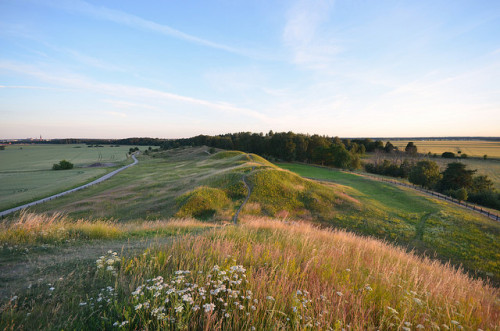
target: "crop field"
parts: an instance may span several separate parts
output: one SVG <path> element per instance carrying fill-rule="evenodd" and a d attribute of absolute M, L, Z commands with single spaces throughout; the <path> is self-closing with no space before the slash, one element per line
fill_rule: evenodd
<path fill-rule="evenodd" d="M 0 198 L 0 211 L 28 202 L 54 194 L 90 181 L 107 173 L 126 162 L 129 146 L 113 147 L 88 147 L 84 145 L 7 145 L 5 150 L 0 151 Z M 52 165 L 64 159 L 70 161 L 76 167 L 70 170 L 58 171 L 52 170 Z M 98 163 L 105 166 L 94 166 Z"/>
<path fill-rule="evenodd" d="M 457 140 L 423 141 L 413 141 L 417 147 L 419 153 L 428 153 L 441 155 L 444 152 L 452 152 L 457 155 L 459 150 L 463 154 L 474 157 L 482 157 L 486 155 L 490 158 L 500 158 L 500 141 L 471 141 Z M 409 141 L 410 140 L 394 140 L 390 142 L 395 146 L 404 151 L 404 149 Z"/>

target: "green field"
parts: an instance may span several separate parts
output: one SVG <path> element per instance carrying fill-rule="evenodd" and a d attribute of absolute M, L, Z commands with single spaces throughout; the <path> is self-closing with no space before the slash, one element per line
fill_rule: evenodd
<path fill-rule="evenodd" d="M 463 154 L 474 157 L 482 157 L 486 155 L 491 158 L 500 158 L 500 141 L 476 141 L 454 140 L 424 141 L 412 140 L 417 147 L 419 153 L 428 153 L 441 155 L 444 152 L 452 152 L 457 155 L 459 150 Z M 410 140 L 391 140 L 391 143 L 403 151 Z"/>
<path fill-rule="evenodd" d="M 0 211 L 13 207 L 63 191 L 95 179 L 107 173 L 126 162 L 129 146 L 113 147 L 94 147 L 90 148 L 85 145 L 7 145 L 5 150 L 0 151 L 0 198 Z M 74 164 L 75 168 L 63 171 L 52 171 L 52 165 L 65 158 Z M 88 167 L 96 163 L 106 164 L 108 166 Z"/>

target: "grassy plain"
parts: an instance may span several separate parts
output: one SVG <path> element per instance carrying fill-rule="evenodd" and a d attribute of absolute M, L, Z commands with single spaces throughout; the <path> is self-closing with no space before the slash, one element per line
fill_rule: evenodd
<path fill-rule="evenodd" d="M 36 283 L 3 304 L 0 325 L 4 329 L 109 329 L 120 327 L 126 330 L 149 329 L 192 330 L 265 330 L 282 329 L 293 330 L 316 329 L 322 330 L 361 329 L 401 330 L 408 329 L 494 330 L 500 322 L 499 292 L 481 281 L 472 279 L 459 271 L 372 239 L 360 237 L 340 231 L 321 230 L 305 223 L 281 222 L 269 219 L 249 218 L 239 226 L 218 227 L 200 234 L 175 237 L 168 243 L 151 245 L 148 249 L 130 255 L 104 250 L 90 259 L 52 270 L 55 281 Z"/>
<path fill-rule="evenodd" d="M 60 192 L 93 180 L 107 173 L 126 162 L 129 146 L 113 147 L 89 147 L 81 145 L 7 145 L 5 150 L 0 151 L 0 197 L 0 211 L 13 207 Z M 76 165 L 74 169 L 62 171 L 53 171 L 51 165 L 65 159 Z M 109 167 L 88 167 L 96 163 L 107 163 L 116 165 Z"/>
<path fill-rule="evenodd" d="M 500 141 L 474 141 L 456 140 L 424 141 L 412 140 L 417 147 L 419 153 L 429 153 L 441 155 L 444 152 L 454 152 L 457 156 L 458 151 L 469 156 L 478 157 L 482 157 L 486 155 L 491 158 L 500 158 Z M 393 145 L 403 151 L 409 141 L 410 140 L 390 140 Z"/>

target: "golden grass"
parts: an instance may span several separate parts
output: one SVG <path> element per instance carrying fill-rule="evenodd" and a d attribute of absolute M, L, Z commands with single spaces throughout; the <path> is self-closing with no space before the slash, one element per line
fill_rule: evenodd
<path fill-rule="evenodd" d="M 461 271 L 435 261 L 409 254 L 402 249 L 374 239 L 360 237 L 343 231 L 323 230 L 306 223 L 284 222 L 260 218 L 246 218 L 239 227 L 230 226 L 196 237 L 188 236 L 160 249 L 153 249 L 146 254 L 124 263 L 127 267 L 119 276 L 122 284 L 131 291 L 146 279 L 161 275 L 170 279 L 176 270 L 190 270 L 189 283 L 205 285 L 205 275 L 216 265 L 226 268 L 232 265 L 242 265 L 246 270 L 246 284 L 243 290 L 251 292 L 256 302 L 251 310 L 245 306 L 241 312 L 231 311 L 230 320 L 224 321 L 222 305 L 210 315 L 189 313 L 185 327 L 197 329 L 245 329 L 253 326 L 259 329 L 333 329 L 337 328 L 398 330 L 408 326 L 429 329 L 437 328 L 494 329 L 500 324 L 498 290 L 479 280 L 474 280 Z M 148 319 L 164 328 L 170 324 L 162 324 L 146 311 L 141 311 L 131 327 L 142 328 Z M 212 302 L 218 304 L 217 294 L 205 299 L 195 297 L 199 305 Z M 268 299 L 269 295 L 275 298 L 271 303 Z M 135 313 L 131 307 L 128 316 Z"/>
<path fill-rule="evenodd" d="M 23 212 L 17 218 L 10 222 L 0 223 L 0 245 L 12 245 L 55 244 L 71 240 L 84 239 L 113 239 L 122 238 L 131 235 L 138 235 L 150 233 L 157 233 L 174 234 L 179 231 L 188 230 L 199 228 L 208 228 L 217 226 L 216 224 L 210 223 L 203 223 L 199 221 L 191 219 L 181 219 L 150 221 L 145 221 L 122 223 L 110 220 L 102 220 L 90 221 L 82 219 L 77 220 L 73 220 L 60 213 L 55 213 L 51 215 L 29 213 Z"/>

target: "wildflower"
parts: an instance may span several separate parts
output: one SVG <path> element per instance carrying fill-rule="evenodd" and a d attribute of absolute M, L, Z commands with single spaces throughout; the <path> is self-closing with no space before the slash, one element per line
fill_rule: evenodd
<path fill-rule="evenodd" d="M 175 307 L 175 312 L 177 313 L 181 313 L 183 311 L 184 307 L 182 305 L 178 305 L 180 306 Z"/>
<path fill-rule="evenodd" d="M 267 296 L 266 299 L 271 301 L 275 301 L 274 297 L 270 296 Z"/>
<path fill-rule="evenodd" d="M 120 324 L 117 320 L 114 324 L 113 322 L 113 326 L 118 326 Z"/>
<path fill-rule="evenodd" d="M 296 294 L 297 296 L 302 295 L 302 292 L 299 290 L 297 290 Z"/>
<path fill-rule="evenodd" d="M 15 296 L 11 298 L 10 301 L 10 302 L 14 301 L 18 299 L 18 296 Z"/>
<path fill-rule="evenodd" d="M 339 291 L 335 293 L 338 295 L 339 296 L 343 296 L 342 292 Z"/>
<path fill-rule="evenodd" d="M 192 307 L 193 312 L 194 311 L 197 311 L 201 308 L 197 305 L 196 305 Z"/>
<path fill-rule="evenodd" d="M 451 320 L 450 322 L 455 325 L 459 325 L 460 323 L 459 322 L 455 320 Z"/>
<path fill-rule="evenodd" d="M 387 306 L 388 311 L 389 310 L 394 314 L 398 314 L 398 311 L 395 309 L 389 306 Z"/>
<path fill-rule="evenodd" d="M 422 301 L 421 300 L 417 298 L 413 298 L 413 301 L 419 305 L 422 305 Z"/>
<path fill-rule="evenodd" d="M 292 309 L 295 314 L 297 311 L 297 307 L 293 306 Z"/>
<path fill-rule="evenodd" d="M 256 307 L 252 305 L 251 308 L 254 312 L 256 309 Z"/>
<path fill-rule="evenodd" d="M 87 305 L 87 302 L 81 302 L 80 301 L 79 306 L 83 306 Z"/>
<path fill-rule="evenodd" d="M 207 304 L 209 303 L 206 304 L 204 305 L 203 306 L 205 313 L 208 313 L 213 311 L 215 307 L 216 306 L 212 303 Z"/>
<path fill-rule="evenodd" d="M 425 329 L 425 327 L 421 324 L 419 324 L 415 327 L 418 329 Z"/>
<path fill-rule="evenodd" d="M 402 330 L 407 331 L 411 331 L 411 328 L 407 327 L 402 327 Z"/>
<path fill-rule="evenodd" d="M 119 326 L 119 328 L 126 326 L 125 325 L 129 323 L 129 321 L 127 320 L 123 321 Z"/>
<path fill-rule="evenodd" d="M 49 291 L 53 291 L 56 289 L 53 287 L 51 287 L 50 286 Z"/>
<path fill-rule="evenodd" d="M 134 307 L 134 308 L 136 311 L 142 308 L 143 307 L 142 303 L 139 303 L 139 304 Z"/>
<path fill-rule="evenodd" d="M 224 315 L 227 319 L 228 318 L 230 317 L 229 313 L 225 313 Z"/>

